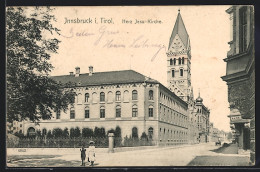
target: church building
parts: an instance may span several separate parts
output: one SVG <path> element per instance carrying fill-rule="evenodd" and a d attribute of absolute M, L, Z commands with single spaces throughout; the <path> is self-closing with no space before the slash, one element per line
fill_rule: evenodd
<path fill-rule="evenodd" d="M 209 128 L 209 116 L 210 112 L 202 103 L 203 99 L 199 96 L 195 101 L 193 98 L 193 90 L 191 82 L 191 48 L 189 36 L 185 26 L 179 10 L 179 12 L 170 38 L 169 45 L 167 53 L 167 78 L 168 88 L 187 103 L 189 107 L 189 143 L 196 143 L 197 141 L 208 142 Z"/>

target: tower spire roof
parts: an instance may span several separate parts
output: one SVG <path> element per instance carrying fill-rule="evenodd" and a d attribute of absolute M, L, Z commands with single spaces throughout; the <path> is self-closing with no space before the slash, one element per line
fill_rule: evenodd
<path fill-rule="evenodd" d="M 189 36 L 186 29 L 180 13 L 180 9 L 178 9 L 178 15 L 173 29 L 170 39 L 169 46 L 168 50 L 169 49 L 173 41 L 173 40 L 177 34 L 178 34 L 184 45 L 185 45 L 186 49 L 189 49 Z"/>

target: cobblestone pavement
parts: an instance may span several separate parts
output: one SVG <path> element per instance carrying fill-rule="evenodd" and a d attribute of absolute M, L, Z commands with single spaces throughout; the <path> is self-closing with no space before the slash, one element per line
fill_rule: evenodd
<path fill-rule="evenodd" d="M 94 165 L 97 167 L 132 166 L 169 166 L 206 165 L 210 165 L 214 161 L 210 161 L 210 159 L 217 159 L 222 160 L 230 163 L 223 163 L 217 160 L 214 165 L 246 165 L 246 160 L 248 157 L 247 155 L 227 154 L 217 153 L 213 151 L 217 148 L 213 143 L 200 143 L 202 144 L 191 145 L 187 145 L 171 147 L 161 147 L 154 149 L 137 150 L 122 152 L 111 153 L 99 152 L 97 150 L 96 157 L 96 161 Z M 10 167 L 81 167 L 80 154 L 79 152 L 75 153 L 60 155 L 38 155 L 38 157 L 34 155 L 16 155 L 8 156 L 8 161 L 7 166 Z M 86 167 L 88 167 L 88 163 L 86 163 Z M 205 161 L 206 158 L 208 161 Z"/>

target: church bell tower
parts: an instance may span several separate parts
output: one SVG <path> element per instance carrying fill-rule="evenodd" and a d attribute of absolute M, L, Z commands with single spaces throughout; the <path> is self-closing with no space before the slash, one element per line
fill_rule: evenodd
<path fill-rule="evenodd" d="M 186 29 L 179 10 L 177 18 L 170 38 L 169 45 L 167 52 L 167 80 L 168 88 L 178 96 L 184 100 L 184 101 L 188 102 L 193 98 L 193 94 L 191 84 L 191 50 L 189 36 Z"/>

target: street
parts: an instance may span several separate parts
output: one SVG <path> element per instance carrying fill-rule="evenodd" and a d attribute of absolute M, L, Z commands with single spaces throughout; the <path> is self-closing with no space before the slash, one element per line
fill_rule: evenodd
<path fill-rule="evenodd" d="M 249 154 L 243 155 L 234 154 L 234 152 L 227 151 L 222 153 L 215 150 L 220 147 L 213 144 L 215 143 L 200 143 L 202 144 L 191 145 L 187 145 L 168 147 L 154 147 L 149 149 L 137 150 L 126 151 L 111 153 L 107 153 L 106 149 L 100 150 L 96 149 L 96 160 L 94 165 L 97 167 L 130 166 L 198 166 L 213 166 L 211 165 L 220 166 L 245 166 L 249 165 Z M 14 155 L 10 154 L 7 158 L 8 160 L 7 166 L 10 167 L 81 167 L 80 152 L 77 148 L 69 153 L 59 153 L 59 149 L 54 153 L 49 153 L 46 150 L 46 154 L 41 154 L 41 155 L 34 153 L 34 155 L 18 154 Z M 86 167 L 88 167 L 88 163 L 86 161 Z"/>

